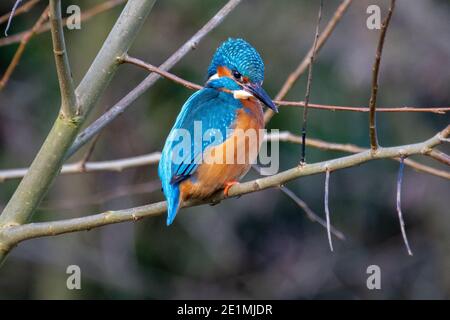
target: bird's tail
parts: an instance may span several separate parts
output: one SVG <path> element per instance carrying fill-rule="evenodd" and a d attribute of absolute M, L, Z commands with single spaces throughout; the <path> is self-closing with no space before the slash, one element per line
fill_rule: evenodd
<path fill-rule="evenodd" d="M 178 187 L 172 187 L 171 190 L 170 195 L 167 195 L 167 213 L 168 213 L 166 222 L 167 226 L 171 225 L 176 216 L 179 209 L 180 203 L 180 192 Z"/>

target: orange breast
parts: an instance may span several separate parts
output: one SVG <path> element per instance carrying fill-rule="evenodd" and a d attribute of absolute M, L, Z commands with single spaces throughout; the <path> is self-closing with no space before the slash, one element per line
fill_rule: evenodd
<path fill-rule="evenodd" d="M 224 187 L 227 182 L 236 181 L 248 172 L 252 163 L 256 160 L 263 138 L 263 132 L 264 124 L 262 108 L 259 101 L 252 99 L 240 100 L 244 104 L 244 108 L 238 110 L 233 132 L 222 144 L 206 149 L 203 163 L 199 165 L 194 175 L 190 178 L 180 183 L 180 193 L 183 200 L 191 198 L 206 198 L 218 190 Z"/>

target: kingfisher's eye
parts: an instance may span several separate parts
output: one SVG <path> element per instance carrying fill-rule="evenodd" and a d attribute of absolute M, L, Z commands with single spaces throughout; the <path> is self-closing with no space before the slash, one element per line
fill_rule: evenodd
<path fill-rule="evenodd" d="M 233 70 L 233 77 L 237 80 L 242 80 L 242 76 L 239 72 L 235 70 L 234 72 Z"/>

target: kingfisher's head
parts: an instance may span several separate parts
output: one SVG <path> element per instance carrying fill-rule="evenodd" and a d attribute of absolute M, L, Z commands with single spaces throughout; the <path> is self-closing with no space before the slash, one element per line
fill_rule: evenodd
<path fill-rule="evenodd" d="M 230 79 L 222 79 L 228 81 L 221 81 L 221 83 L 229 83 L 224 89 L 232 90 L 236 98 L 254 97 L 276 112 L 278 111 L 276 106 L 262 87 L 264 76 L 264 64 L 262 59 L 258 52 L 248 43 L 241 39 L 235 39 L 231 38 L 226 41 L 216 50 L 208 70 L 208 82 L 225 77 Z"/>

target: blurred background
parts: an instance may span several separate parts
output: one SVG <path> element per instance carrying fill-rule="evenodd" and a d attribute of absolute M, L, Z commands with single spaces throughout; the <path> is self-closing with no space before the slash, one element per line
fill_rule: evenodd
<path fill-rule="evenodd" d="M 346 235 L 346 241 L 334 240 L 335 251 L 330 253 L 325 229 L 307 219 L 303 211 L 277 189 L 266 190 L 223 202 L 219 205 L 184 209 L 171 227 L 166 227 L 164 215 L 77 233 L 27 241 L 14 249 L 0 270 L 0 299 L 52 299 L 117 298 L 184 299 L 210 298 L 305 299 L 337 298 L 350 299 L 450 299 L 450 236 L 449 181 L 405 167 L 402 203 L 407 232 L 414 256 L 407 255 L 401 236 L 395 205 L 398 162 L 383 160 L 332 173 L 330 183 L 330 207 L 332 223 Z M 450 106 L 450 2 L 443 0 L 398 0 L 386 41 L 381 66 L 378 106 Z M 258 49 L 266 63 L 265 88 L 273 97 L 312 45 L 319 1 L 298 1 L 244 0 L 230 15 L 171 71 L 196 83 L 203 83 L 209 61 L 216 47 L 228 37 L 243 37 Z M 48 132 L 59 109 L 59 94 L 49 32 L 34 37 L 27 46 L 24 55 L 6 87 L 0 93 L 0 168 L 28 167 Z M 367 106 L 370 96 L 371 72 L 379 31 L 366 28 L 367 5 L 379 4 L 384 18 L 389 1 L 354 1 L 316 59 L 311 97 L 311 103 L 357 106 Z M 155 164 L 118 173 L 95 173 L 59 176 L 32 220 L 37 221 L 63 219 L 152 203 L 163 199 Z M 162 78 L 101 134 L 91 158 L 95 161 L 130 157 L 160 150 L 182 104 L 192 94 L 190 90 Z M 185 0 L 158 0 L 129 54 L 156 65 L 160 64 L 188 39 L 224 5 L 227 1 Z M 417 113 L 378 113 L 379 142 L 385 147 L 426 140 L 449 123 L 448 115 Z M 82 78 L 121 11 L 123 4 L 82 23 L 81 30 L 66 30 L 67 45 L 76 84 Z M 332 112 L 310 109 L 307 134 L 327 141 L 368 146 L 368 113 Z M 88 121 L 93 120 L 125 95 L 146 76 L 146 72 L 134 66 L 122 66 Z M 323 216 L 324 174 L 299 179 L 287 185 L 319 215 Z M 302 109 L 285 107 L 270 122 L 269 127 L 300 133 Z M 47 1 L 40 1 L 31 11 L 14 18 L 10 31 L 12 35 L 31 27 L 44 9 Z M 296 166 L 300 157 L 300 145 L 280 143 L 281 170 Z M 68 290 L 66 268 L 74 264 L 80 266 L 82 274 L 82 290 Z M 381 267 L 381 290 L 367 290 L 367 266 L 375 264 Z M 0 182 L 0 210 L 6 205 L 19 180 Z M 4 73 L 18 46 L 0 46 L 0 74 Z M 307 148 L 307 160 L 311 163 L 345 155 Z M 302 76 L 285 99 L 296 101 L 304 100 L 306 76 Z M 341 1 L 324 1 L 322 29 Z M 83 11 L 103 1 L 63 1 L 63 12 L 69 4 L 78 4 Z M 0 2 L 0 15 L 9 12 L 13 0 Z M 442 165 L 420 156 L 413 159 L 446 170 Z M 256 178 L 256 173 L 249 173 L 245 180 Z M 80 151 L 72 161 L 80 158 L 86 151 Z"/>

